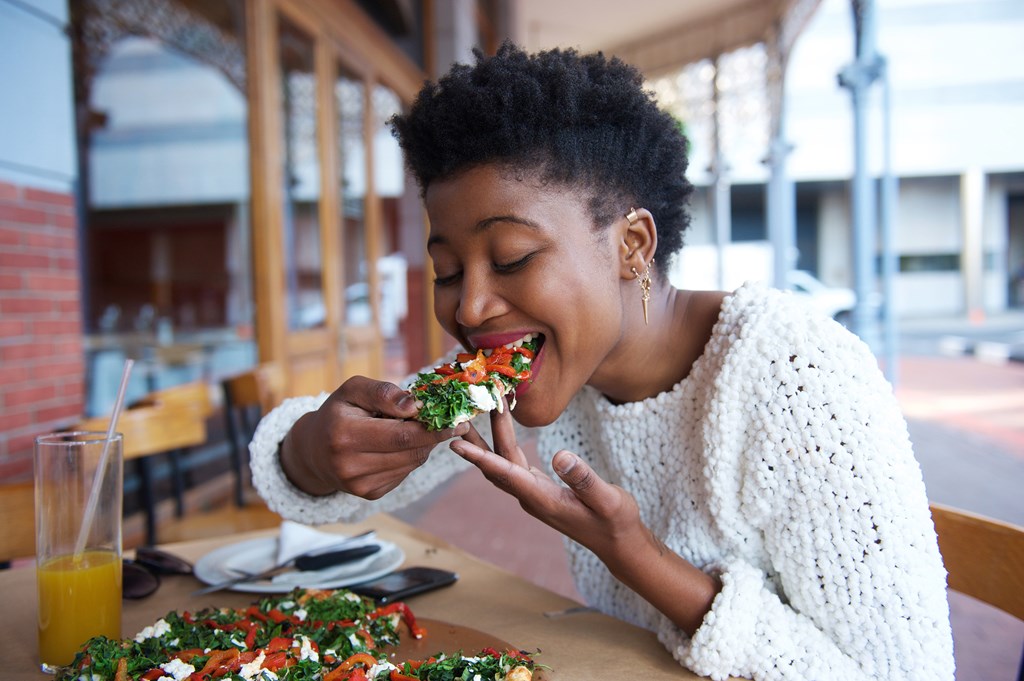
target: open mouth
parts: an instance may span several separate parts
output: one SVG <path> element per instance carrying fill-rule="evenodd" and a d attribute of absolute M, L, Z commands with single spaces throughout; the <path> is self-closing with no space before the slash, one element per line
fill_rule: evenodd
<path fill-rule="evenodd" d="M 516 347 L 522 347 L 525 343 L 529 343 L 533 342 L 536 348 L 535 352 L 539 352 L 544 340 L 543 334 L 538 333 L 528 333 L 521 338 L 501 346 L 506 349 L 512 349 Z M 489 358 L 496 348 L 484 348 L 482 351 L 485 356 Z"/>

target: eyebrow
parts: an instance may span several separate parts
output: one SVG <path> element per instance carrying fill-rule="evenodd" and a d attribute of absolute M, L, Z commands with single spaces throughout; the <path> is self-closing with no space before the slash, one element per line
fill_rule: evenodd
<path fill-rule="evenodd" d="M 541 225 L 533 220 L 514 215 L 499 215 L 483 219 L 474 225 L 472 232 L 477 233 L 487 231 L 499 223 L 515 223 L 537 231 L 541 230 Z M 428 239 L 426 246 L 428 250 L 433 244 L 443 244 L 447 242 L 446 238 L 432 234 Z"/>

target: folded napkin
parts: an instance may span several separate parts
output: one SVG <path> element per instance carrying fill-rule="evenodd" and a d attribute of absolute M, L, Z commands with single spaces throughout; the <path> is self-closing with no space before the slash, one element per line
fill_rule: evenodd
<path fill-rule="evenodd" d="M 321 549 L 327 551 L 348 540 L 349 536 L 321 531 L 314 528 L 291 521 L 285 520 L 281 526 L 278 540 L 277 555 L 277 565 L 285 562 L 302 554 Z M 380 543 L 376 538 L 375 534 L 371 533 L 357 540 L 345 544 L 345 548 L 349 548 Z"/>

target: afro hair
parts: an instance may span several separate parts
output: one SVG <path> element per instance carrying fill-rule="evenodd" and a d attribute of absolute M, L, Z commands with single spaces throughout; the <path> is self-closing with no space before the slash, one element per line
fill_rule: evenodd
<path fill-rule="evenodd" d="M 688 202 L 693 187 L 686 178 L 687 142 L 676 119 L 656 106 L 652 93 L 644 89 L 643 78 L 635 68 L 600 53 L 581 54 L 572 49 L 555 49 L 531 55 L 506 41 L 491 58 L 475 50 L 475 65 L 457 64 L 437 82 L 426 82 L 407 114 L 394 116 L 389 123 L 403 150 L 408 170 L 415 176 L 424 195 L 432 183 L 479 165 L 497 164 L 582 193 L 587 198 L 590 215 L 596 226 L 607 226 L 627 212 L 630 206 L 647 208 L 653 215 L 659 232 L 656 258 L 665 263 L 682 245 L 683 234 L 689 223 Z"/>

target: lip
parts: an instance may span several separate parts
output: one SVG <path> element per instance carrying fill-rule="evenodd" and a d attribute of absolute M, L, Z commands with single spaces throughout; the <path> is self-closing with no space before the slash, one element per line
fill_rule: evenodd
<path fill-rule="evenodd" d="M 496 348 L 517 341 L 532 331 L 524 330 L 524 331 L 495 334 L 484 334 L 467 336 L 467 341 L 470 343 L 472 350 Z"/>

